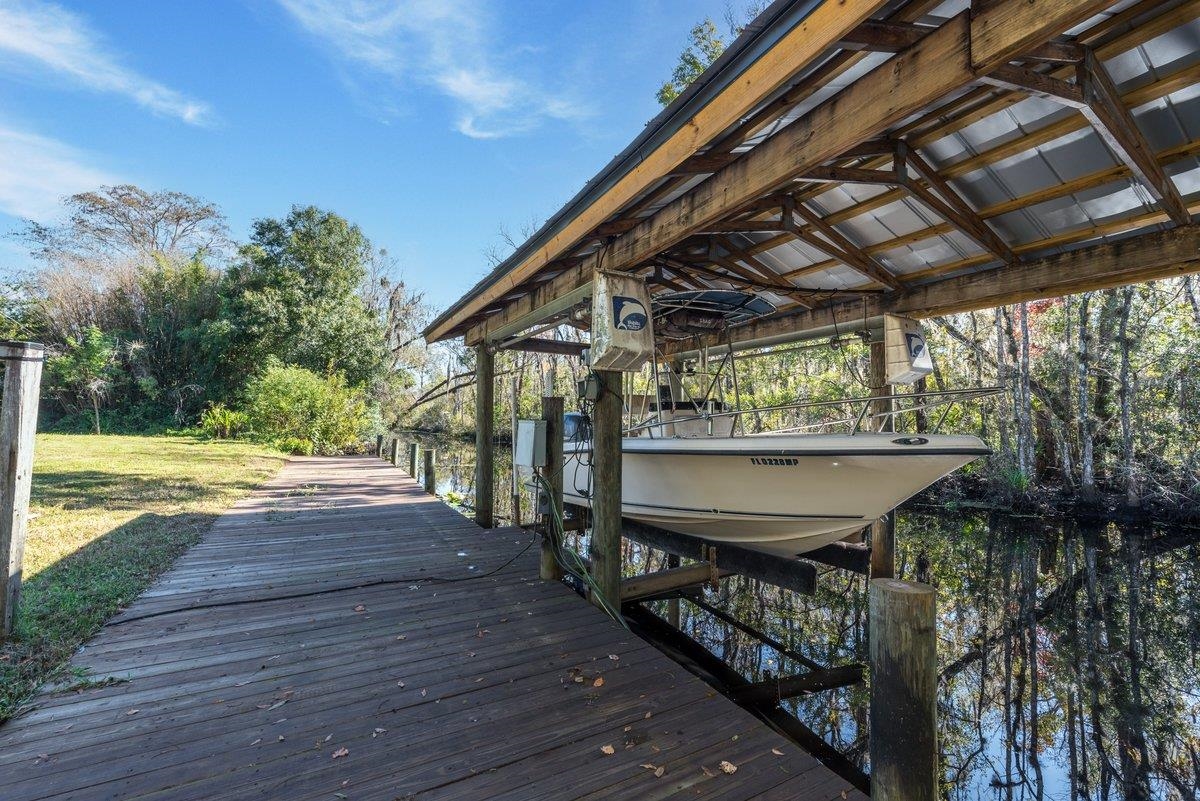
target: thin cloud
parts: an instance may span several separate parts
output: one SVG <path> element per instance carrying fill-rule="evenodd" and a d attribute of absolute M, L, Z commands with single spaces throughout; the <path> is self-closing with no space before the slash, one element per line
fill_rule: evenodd
<path fill-rule="evenodd" d="M 102 170 L 87 165 L 83 154 L 60 142 L 40 135 L 8 128 L 0 124 L 0 152 L 5 156 L 0 161 L 0 211 L 18 217 L 44 222 L 55 218 L 61 210 L 60 201 L 69 195 L 101 186 L 121 183 L 118 179 Z"/>
<path fill-rule="evenodd" d="M 548 120 L 576 120 L 586 115 L 581 106 L 567 98 L 554 95 L 498 56 L 490 36 L 482 0 L 277 0 L 305 31 L 330 46 L 338 58 L 389 78 L 401 85 L 416 83 L 432 87 L 453 101 L 459 112 L 454 127 L 466 136 L 485 140 L 529 131 Z"/>
<path fill-rule="evenodd" d="M 211 121 L 212 113 L 209 106 L 135 72 L 120 64 L 82 17 L 55 5 L 22 0 L 0 0 L 0 60 L 24 67 L 52 71 L 92 90 L 123 95 L 155 113 L 175 118 L 194 125 L 203 125 Z"/>

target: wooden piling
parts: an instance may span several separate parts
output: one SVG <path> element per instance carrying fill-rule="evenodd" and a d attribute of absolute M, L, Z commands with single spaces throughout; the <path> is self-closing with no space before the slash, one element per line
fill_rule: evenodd
<path fill-rule="evenodd" d="M 414 442 L 409 444 L 408 449 L 408 473 L 410 477 L 415 479 L 417 475 L 417 467 L 420 448 L 418 443 Z"/>
<path fill-rule="evenodd" d="M 376 438 L 376 448 L 375 453 L 378 457 L 383 458 L 384 454 L 384 434 L 379 434 Z"/>
<path fill-rule="evenodd" d="M 390 454 L 390 461 L 393 466 L 397 466 L 399 463 L 399 457 L 400 441 L 397 439 L 393 439 L 391 443 Z"/>
<path fill-rule="evenodd" d="M 622 453 L 622 373 L 615 371 L 597 371 L 601 387 L 599 397 L 594 404 L 593 423 L 593 444 L 592 529 L 589 552 L 594 580 L 599 590 L 614 608 L 620 604 L 622 516 L 621 511 Z"/>
<path fill-rule="evenodd" d="M 872 523 L 871 531 L 870 576 L 874 578 L 892 578 L 895 574 L 895 521 L 893 512 L 889 512 Z M 891 389 L 886 380 L 886 348 L 883 340 L 870 343 L 870 391 L 872 396 L 882 398 L 872 403 L 871 415 L 884 414 L 892 410 Z M 894 416 L 873 418 L 873 430 L 882 432 L 894 431 Z"/>
<path fill-rule="evenodd" d="M 937 673 L 935 625 L 936 593 L 929 585 L 886 579 L 872 579 L 869 590 L 870 726 L 871 797 L 876 801 L 936 801 L 939 785 L 936 707 L 937 693 Z"/>
<path fill-rule="evenodd" d="M 562 570 L 556 558 L 556 551 L 561 545 L 560 536 L 555 519 L 555 509 L 560 517 L 563 510 L 563 397 L 545 396 L 541 398 L 542 418 L 546 423 L 547 458 L 543 473 L 549 486 L 549 513 L 541 515 L 544 524 L 539 573 L 543 580 L 561 580 Z"/>
<path fill-rule="evenodd" d="M 430 494 L 436 494 L 436 448 L 429 448 L 424 451 L 424 465 L 423 486 L 425 491 Z"/>
<path fill-rule="evenodd" d="M 476 371 L 476 404 L 475 413 L 476 435 L 475 502 L 475 522 L 482 527 L 491 529 L 494 524 L 494 477 L 493 456 L 494 394 L 494 357 L 485 344 L 475 345 Z"/>
<path fill-rule="evenodd" d="M 673 598 L 667 601 L 667 620 L 671 625 L 677 629 L 680 627 L 680 602 L 678 598 Z M 682 564 L 679 555 L 668 553 L 666 556 L 666 568 L 671 569 L 678 568 Z"/>
<path fill-rule="evenodd" d="M 0 405 L 0 640 L 7 638 L 13 632 L 19 600 L 26 533 L 41 373 L 44 356 L 44 346 L 35 343 L 0 341 L 0 360 L 5 366 L 2 401 Z"/>

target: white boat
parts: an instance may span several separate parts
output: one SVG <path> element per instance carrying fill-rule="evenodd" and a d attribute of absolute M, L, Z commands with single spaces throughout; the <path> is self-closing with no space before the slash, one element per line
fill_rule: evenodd
<path fill-rule="evenodd" d="M 777 555 L 794 556 L 848 537 L 941 478 L 990 451 L 977 437 L 933 434 L 855 433 L 851 434 L 770 434 L 739 436 L 662 437 L 626 437 L 622 444 L 622 514 L 629 519 L 716 542 L 726 542 Z M 564 501 L 587 507 L 592 487 L 589 443 L 567 442 L 564 447 Z"/>

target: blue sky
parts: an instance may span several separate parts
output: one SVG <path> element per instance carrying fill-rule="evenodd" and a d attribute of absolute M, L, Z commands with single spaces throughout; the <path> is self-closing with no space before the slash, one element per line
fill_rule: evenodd
<path fill-rule="evenodd" d="M 653 93 L 668 75 L 693 23 L 707 15 L 721 20 L 725 0 L 521 0 L 135 0 L 49 3 L 38 0 L 0 0 L 0 231 L 11 232 L 25 218 L 52 221 L 61 196 L 121 181 L 196 194 L 223 207 L 235 237 L 246 237 L 252 218 L 283 215 L 293 203 L 315 203 L 360 224 L 372 241 L 397 256 L 408 280 L 440 308 L 455 299 L 487 270 L 484 250 L 498 243 L 501 226 L 515 233 L 554 212 L 659 110 Z M 12 239 L 0 240 L 0 276 L 28 267 L 27 257 Z"/>

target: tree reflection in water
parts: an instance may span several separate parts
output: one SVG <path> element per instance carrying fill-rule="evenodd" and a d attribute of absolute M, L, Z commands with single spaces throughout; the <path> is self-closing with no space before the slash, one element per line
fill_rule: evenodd
<path fill-rule="evenodd" d="M 1200 792 L 1200 530 L 1051 524 L 1034 517 L 904 512 L 898 516 L 897 577 L 930 582 L 939 590 L 940 731 L 945 796 L 951 799 L 1195 799 Z M 795 656 L 784 655 L 685 601 L 681 602 L 681 627 L 752 681 L 807 671 L 809 662 L 830 665 L 867 661 L 866 580 L 843 571 L 823 569 L 815 596 L 803 596 L 739 576 L 724 581 L 719 592 L 706 591 L 706 601 L 786 645 Z M 867 770 L 868 689 L 859 685 L 783 702 L 786 708 Z M 473 453 L 462 447 L 445 449 L 447 469 L 441 488 L 469 498 Z M 629 574 L 664 568 L 666 556 L 626 541 L 625 566 Z M 507 487 L 507 459 L 497 458 L 499 487 Z"/>

